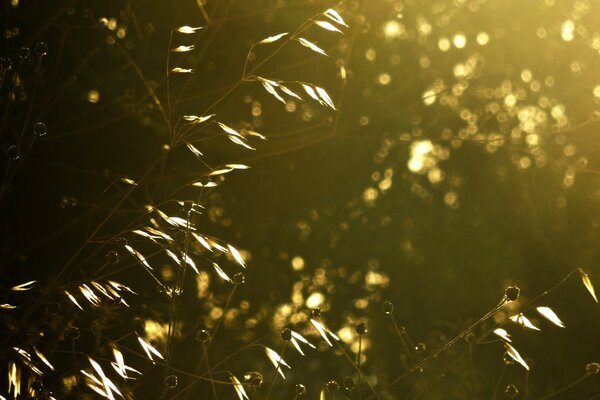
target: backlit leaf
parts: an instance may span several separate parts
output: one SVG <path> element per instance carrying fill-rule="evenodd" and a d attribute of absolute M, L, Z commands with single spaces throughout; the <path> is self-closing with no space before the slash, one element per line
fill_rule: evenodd
<path fill-rule="evenodd" d="M 39 351 L 34 345 L 33 348 L 33 349 L 36 354 L 41 361 L 48 366 L 51 370 L 55 370 L 55 369 L 51 363 L 49 361 L 44 355 L 44 354 Z"/>
<path fill-rule="evenodd" d="M 219 122 L 217 122 L 220 128 L 228 134 L 236 137 L 244 139 L 243 138 L 243 136 L 238 132 L 232 128 L 223 123 Z"/>
<path fill-rule="evenodd" d="M 216 170 L 211 171 L 211 172 L 207 175 L 212 176 L 222 175 L 230 172 L 234 170 L 231 168 L 221 168 Z"/>
<path fill-rule="evenodd" d="M 263 79 L 260 79 L 261 82 L 266 91 L 272 95 L 278 100 L 284 104 L 286 103 L 285 101 L 277 91 L 276 92 L 275 86 L 272 81 L 267 80 Z"/>
<path fill-rule="evenodd" d="M 83 309 L 79 303 L 77 301 L 74 296 L 70 294 L 67 290 L 64 290 L 64 292 L 70 300 L 72 302 L 80 309 L 83 310 Z"/>
<path fill-rule="evenodd" d="M 250 167 L 246 165 L 242 164 L 226 164 L 226 168 L 227 167 L 232 169 L 241 170 L 249 169 Z"/>
<path fill-rule="evenodd" d="M 324 15 L 337 23 L 346 27 L 348 27 L 348 26 L 344 21 L 339 13 L 333 9 L 330 8 L 324 12 Z"/>
<path fill-rule="evenodd" d="M 263 135 L 257 132 L 249 130 L 246 130 L 246 132 L 249 136 L 253 136 L 257 137 L 262 140 L 266 140 L 267 138 Z"/>
<path fill-rule="evenodd" d="M 512 341 L 510 338 L 510 336 L 507 331 L 501 328 L 497 328 L 492 332 L 501 338 L 505 341 L 509 342 L 513 342 Z"/>
<path fill-rule="evenodd" d="M 320 21 L 320 20 L 315 22 L 318 26 L 329 31 L 342 33 L 342 31 L 340 30 L 332 24 L 326 21 Z"/>
<path fill-rule="evenodd" d="M 588 275 L 582 270 L 580 270 L 581 274 L 582 281 L 584 285 L 589 292 L 597 303 L 598 303 L 598 299 L 595 292 L 593 285 Z"/>
<path fill-rule="evenodd" d="M 541 306 L 536 308 L 537 311 L 543 316 L 558 327 L 565 328 L 564 324 L 559 318 L 556 314 L 551 308 L 543 306 Z"/>
<path fill-rule="evenodd" d="M 292 336 L 291 341 L 294 346 L 300 354 L 304 356 L 305 355 L 301 348 L 300 347 L 298 341 L 308 345 L 309 346 L 314 349 L 316 347 L 306 339 L 303 336 L 296 332 L 292 330 L 291 333 Z"/>
<path fill-rule="evenodd" d="M 207 188 L 215 187 L 218 186 L 217 183 L 216 183 L 212 181 L 205 182 L 201 181 L 196 182 L 192 183 L 192 186 Z"/>
<path fill-rule="evenodd" d="M 148 342 L 142 338 L 138 336 L 138 340 L 140 344 L 150 360 L 154 363 L 154 360 L 152 356 L 153 354 L 157 357 L 161 359 L 165 359 L 164 358 L 161 353 L 157 350 Z"/>
<path fill-rule="evenodd" d="M 242 384 L 238 379 L 238 378 L 231 374 L 230 379 L 233 384 L 233 386 L 238 396 L 239 400 L 243 400 L 245 399 L 249 400 L 249 398 Z"/>
<path fill-rule="evenodd" d="M 232 283 L 232 281 L 229 277 L 220 267 L 217 263 L 213 262 L 212 263 L 214 268 L 218 275 L 223 279 L 228 282 Z"/>
<path fill-rule="evenodd" d="M 240 139 L 239 137 L 233 136 L 228 136 L 229 139 L 233 142 L 250 150 L 256 150 L 256 149 L 252 147 L 245 142 L 245 139 Z"/>
<path fill-rule="evenodd" d="M 281 369 L 281 365 L 286 366 L 286 367 L 291 369 L 291 367 L 286 363 L 284 359 L 280 357 L 278 353 L 272 349 L 266 346 L 265 347 L 264 346 L 265 350 L 267 356 L 271 362 L 276 368 L 278 373 L 282 376 L 283 379 L 285 379 L 285 375 Z"/>
<path fill-rule="evenodd" d="M 148 263 L 143 255 L 129 245 L 125 245 L 126 250 L 128 250 L 142 265 L 150 270 L 154 269 L 148 264 Z"/>
<path fill-rule="evenodd" d="M 329 346 L 333 346 L 332 342 L 329 340 L 328 335 L 329 335 L 334 339 L 338 341 L 340 340 L 338 336 L 337 336 L 327 328 L 320 322 L 314 319 L 309 320 L 311 323 L 323 338 L 329 345 Z"/>
<path fill-rule="evenodd" d="M 233 246 L 229 244 L 227 246 L 231 254 L 237 263 L 244 268 L 246 268 L 246 265 L 244 260 L 239 251 Z"/>
<path fill-rule="evenodd" d="M 188 52 L 193 50 L 194 49 L 194 45 L 184 46 L 186 45 L 182 45 L 175 48 L 171 49 L 172 52 Z"/>
<path fill-rule="evenodd" d="M 39 281 L 36 280 L 32 280 L 12 287 L 11 290 L 14 291 L 26 291 L 32 289 L 33 285 Z"/>
<path fill-rule="evenodd" d="M 197 241 L 205 248 L 211 252 L 213 252 L 213 250 L 209 242 L 201 235 L 194 233 L 192 233 L 192 234 Z"/>
<path fill-rule="evenodd" d="M 281 33 L 276 35 L 270 36 L 258 42 L 258 43 L 263 44 L 272 43 L 288 35 L 287 31 L 286 33 Z"/>
<path fill-rule="evenodd" d="M 302 98 L 297 94 L 290 89 L 285 86 L 281 85 L 279 85 L 279 88 L 285 93 L 297 99 L 302 100 Z"/>
<path fill-rule="evenodd" d="M 190 143 L 186 143 L 186 145 L 191 152 L 199 159 L 203 156 L 203 153 L 201 152 L 195 147 L 191 144 Z"/>
<path fill-rule="evenodd" d="M 171 70 L 172 73 L 183 73 L 181 74 L 189 73 L 193 73 L 193 71 L 192 69 L 188 69 L 177 67 Z"/>
<path fill-rule="evenodd" d="M 519 353 L 513 346 L 508 343 L 505 342 L 504 345 L 508 355 L 515 361 L 522 365 L 525 369 L 529 371 L 530 367 L 528 365 L 524 360 Z"/>
<path fill-rule="evenodd" d="M 188 34 L 192 34 L 204 28 L 205 27 L 196 27 L 186 26 L 182 26 L 176 29 L 176 31 L 180 33 Z"/>
<path fill-rule="evenodd" d="M 534 325 L 533 324 L 527 317 L 522 314 L 516 314 L 518 315 L 511 316 L 509 319 L 514 322 L 526 328 L 538 331 L 540 331 L 540 329 Z"/>
<path fill-rule="evenodd" d="M 191 122 L 194 124 L 199 124 L 207 121 L 216 115 L 217 114 L 212 114 L 205 116 L 189 115 L 185 115 L 180 118 L 184 119 L 186 121 Z"/>
<path fill-rule="evenodd" d="M 302 86 L 306 93 L 312 98 L 317 101 L 322 102 L 322 101 L 319 97 L 315 91 L 311 86 L 306 84 L 302 84 Z"/>
<path fill-rule="evenodd" d="M 298 41 L 304 46 L 312 50 L 313 51 L 323 55 L 327 56 L 327 53 L 322 49 L 314 43 L 304 38 L 298 38 Z"/>
<path fill-rule="evenodd" d="M 326 105 L 335 110 L 335 107 L 333 102 L 327 92 L 323 88 L 319 87 L 315 87 L 317 93 L 320 98 L 324 101 Z"/>
<path fill-rule="evenodd" d="M 127 184 L 135 186 L 137 186 L 137 183 L 131 179 L 127 178 L 120 178 L 120 181 Z"/>

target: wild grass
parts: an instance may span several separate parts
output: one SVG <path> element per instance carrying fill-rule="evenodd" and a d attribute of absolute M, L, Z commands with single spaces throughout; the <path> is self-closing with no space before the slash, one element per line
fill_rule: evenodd
<path fill-rule="evenodd" d="M 335 35 L 360 40 L 345 12 L 361 23 L 361 13 L 354 6 L 330 5 L 285 31 L 274 31 L 244 47 L 236 77 L 224 86 L 197 96 L 211 97 L 194 112 L 184 101 L 195 76 L 205 73 L 201 61 L 210 51 L 210 37 L 220 32 L 218 13 L 199 0 L 195 6 L 205 23 L 171 26 L 162 36 L 160 82 L 151 79 L 115 19 L 84 12 L 81 22 L 108 44 L 114 57 L 120 57 L 139 85 L 136 99 L 124 94 L 114 109 L 130 107 L 147 126 L 143 133 L 154 134 L 152 156 L 143 159 L 145 167 L 134 174 L 106 173 L 106 182 L 84 219 L 80 243 L 52 272 L 27 271 L 28 279 L 16 281 L 8 266 L 3 267 L 5 299 L 0 307 L 3 314 L 0 350 L 8 384 L 0 398 L 62 399 L 73 398 L 231 399 L 315 398 L 334 399 L 444 398 L 446 386 L 466 398 L 490 395 L 494 398 L 532 398 L 528 377 L 537 369 L 522 348 L 524 337 L 569 328 L 568 320 L 549 300 L 574 281 L 598 303 L 592 280 L 582 268 L 575 268 L 554 286 L 525 302 L 517 285 L 508 285 L 495 304 L 478 304 L 482 316 L 452 331 L 452 336 L 415 342 L 407 327 L 400 324 L 395 305 L 379 291 L 370 300 L 372 316 L 353 316 L 343 324 L 333 308 L 309 307 L 307 301 L 281 307 L 257 305 L 254 316 L 247 311 L 255 301 L 269 302 L 269 297 L 239 295 L 246 287 L 259 288 L 264 282 L 250 280 L 254 253 L 231 239 L 222 239 L 219 233 L 228 234 L 229 223 L 210 229 L 224 218 L 215 191 L 233 182 L 253 166 L 236 160 L 245 152 L 259 152 L 269 138 L 256 119 L 247 122 L 232 105 L 245 87 L 259 88 L 270 102 L 283 104 L 281 115 L 292 107 L 305 107 L 305 116 L 323 112 L 332 113 L 325 125 L 341 136 L 340 111 L 345 110 L 346 84 L 352 73 L 349 55 L 333 60 L 336 47 L 351 47 L 355 42 L 336 42 Z M 31 54 L 25 46 L 0 62 L 0 86 L 4 104 L 0 134 L 6 159 L 0 201 L 6 201 L 27 158 L 48 129 L 40 117 L 53 99 L 39 94 L 44 81 L 54 75 L 42 68 L 49 46 L 38 41 Z M 408 170 L 435 180 L 446 150 L 416 135 L 408 147 Z M 316 60 L 339 74 L 339 88 L 293 76 L 293 71 L 266 68 L 279 57 L 284 60 L 292 54 L 300 54 L 298 64 Z M 534 393 L 537 399 L 559 398 L 600 372 L 600 364 L 591 361 L 582 367 L 582 375 L 558 388 Z M 475 74 L 476 62 L 466 61 L 462 90 L 436 84 L 419 99 L 427 105 L 451 91 L 464 90 Z M 487 352 L 492 364 L 503 367 L 492 388 L 482 388 L 479 380 L 486 370 L 475 366 L 474 352 Z M 193 171 L 177 177 L 177 184 L 161 184 L 172 177 L 176 162 L 186 158 Z M 392 370 L 376 360 L 387 352 L 395 354 Z M 448 191 L 442 200 L 451 208 L 457 208 L 456 192 Z M 383 344 L 371 341 L 380 331 L 395 335 Z M 60 201 L 63 208 L 75 207 L 77 199 L 66 196 Z M 484 145 L 495 148 L 502 138 L 489 136 Z M 89 90 L 86 101 L 97 103 L 99 91 Z M 273 320 L 264 330 L 252 330 L 261 320 Z M 424 189 L 413 181 L 413 191 L 422 198 Z M 384 275 L 371 276 L 376 287 Z M 372 192 L 365 193 L 365 202 L 374 201 Z M 475 136 L 464 139 L 476 143 L 483 139 Z M 381 356 L 370 349 L 382 345 Z M 16 101 L 21 90 L 28 95 Z M 243 325 L 239 315 L 248 312 Z M 457 141 L 454 136 L 439 141 Z"/>

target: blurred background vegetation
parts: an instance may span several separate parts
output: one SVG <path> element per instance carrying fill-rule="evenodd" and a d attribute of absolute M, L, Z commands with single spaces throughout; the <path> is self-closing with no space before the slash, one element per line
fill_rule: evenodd
<path fill-rule="evenodd" d="M 178 383 L 164 398 L 213 397 L 208 381 L 196 381 L 189 374 L 206 374 L 199 331 L 217 332 L 207 354 L 213 364 L 255 340 L 278 351 L 281 329 L 291 327 L 317 346 L 303 357 L 290 348 L 283 356 L 292 368 L 272 386 L 271 398 L 294 398 L 297 383 L 306 385 L 306 398 L 316 398 L 330 379 L 342 385 L 336 398 L 369 398 L 364 378 L 379 390 L 400 375 L 414 361 L 429 356 L 499 303 L 507 286 L 519 286 L 522 296 L 435 359 L 382 393 L 380 398 L 411 399 L 542 398 L 584 377 L 586 365 L 600 360 L 598 307 L 576 273 L 532 306 L 551 306 L 567 327 L 558 328 L 536 314 L 527 314 L 541 332 L 524 329 L 506 318 L 579 267 L 598 283 L 600 255 L 600 142 L 597 138 L 600 114 L 600 2 L 596 0 L 491 1 L 487 0 L 314 0 L 54 1 L 2 0 L 1 114 L 2 190 L 0 201 L 0 266 L 3 302 L 18 308 L 0 310 L 2 374 L 10 373 L 9 362 L 25 362 L 13 348 L 38 348 L 57 370 L 46 369 L 40 384 L 24 363 L 21 372 L 23 382 L 36 383 L 38 398 L 95 398 L 78 370 L 89 368 L 87 357 L 109 360 L 116 345 L 142 376 L 127 383 L 111 372 L 125 398 L 159 399 L 165 370 L 147 360 L 133 332 L 165 351 L 170 302 L 163 288 L 174 284 L 179 266 L 149 241 L 130 232 L 148 224 L 154 208 L 185 218 L 177 201 L 191 200 L 205 208 L 191 220 L 198 231 L 234 245 L 246 261 L 245 282 L 234 290 L 214 272 L 211 255 L 196 245 L 194 259 L 200 272 L 186 275 L 171 355 Z M 231 143 L 215 123 L 210 123 L 186 139 L 204 154 L 200 160 L 168 133 L 179 116 L 210 114 L 235 129 L 261 132 L 267 141 L 248 139 L 255 152 Z M 229 382 L 228 370 L 242 380 L 249 371 L 261 372 L 265 380 L 252 398 L 265 398 L 275 370 L 261 348 L 251 346 L 215 369 L 213 379 Z M 328 91 L 337 110 L 321 106 L 302 91 L 303 102 L 286 94 L 283 105 L 258 82 L 240 82 L 246 64 L 258 76 L 274 80 L 309 82 Z M 326 51 L 326 57 L 296 43 L 252 45 L 269 36 L 291 31 L 330 7 L 338 11 L 348 25 L 340 34 L 312 25 L 302 35 Z M 361 341 L 363 384 L 352 392 L 342 389 L 345 378 L 361 379 L 338 347 L 330 348 L 308 322 L 315 306 L 352 359 L 358 353 L 357 323 L 366 322 L 369 331 Z M 122 295 L 130 307 L 105 301 L 96 308 L 83 298 L 78 287 L 93 280 L 122 282 L 138 294 Z M 507 330 L 531 371 L 505 358 L 503 345 L 484 333 L 499 326 Z M 555 398 L 589 399 L 600 393 L 598 376 L 590 376 Z M 222 164 L 241 163 L 251 168 L 213 177 L 216 189 L 189 186 Z M 407 350 L 381 306 L 385 300 L 393 303 L 395 319 L 414 343 Z M 160 286 L 124 247 L 126 243 L 145 255 Z M 215 258 L 229 276 L 241 270 L 226 254 Z M 237 398 L 230 384 L 215 385 L 217 398 Z M 189 36 L 172 30 L 183 25 L 204 28 Z M 36 279 L 30 290 L 12 291 L 13 286 Z M 179 45 L 195 45 L 189 53 L 168 52 Z M 194 69 L 190 74 L 166 73 L 174 67 Z M 74 294 L 83 310 L 66 297 L 64 291 Z"/>

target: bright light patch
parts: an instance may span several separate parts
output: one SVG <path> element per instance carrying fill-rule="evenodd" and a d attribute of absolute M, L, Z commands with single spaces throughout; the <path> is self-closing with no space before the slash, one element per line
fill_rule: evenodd
<path fill-rule="evenodd" d="M 575 26 L 572 20 L 566 20 L 561 26 L 561 36 L 563 40 L 568 42 L 573 40 L 574 38 Z"/>
<path fill-rule="evenodd" d="M 460 49 L 464 48 L 467 42 L 466 36 L 463 34 L 456 34 L 453 38 L 453 43 L 455 47 Z"/>
<path fill-rule="evenodd" d="M 324 295 L 322 293 L 318 292 L 314 292 L 307 298 L 306 303 L 306 307 L 310 308 L 310 309 L 318 307 L 324 303 L 325 299 Z"/>
<path fill-rule="evenodd" d="M 488 44 L 490 39 L 489 35 L 485 32 L 479 32 L 476 38 L 477 43 L 482 46 L 486 45 Z"/>
<path fill-rule="evenodd" d="M 443 37 L 438 40 L 438 46 L 440 50 L 445 52 L 449 50 L 451 46 L 450 40 L 448 38 L 444 37 Z"/>
<path fill-rule="evenodd" d="M 398 38 L 402 37 L 405 33 L 405 28 L 399 21 L 391 20 L 386 22 L 383 26 L 384 34 L 387 39 L 391 39 Z"/>

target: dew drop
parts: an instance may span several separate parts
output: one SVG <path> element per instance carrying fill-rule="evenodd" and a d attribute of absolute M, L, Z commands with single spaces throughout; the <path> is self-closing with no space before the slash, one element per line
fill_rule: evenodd
<path fill-rule="evenodd" d="M 291 331 L 289 328 L 286 328 L 282 330 L 281 334 L 281 338 L 286 342 L 291 340 L 292 336 Z"/>
<path fill-rule="evenodd" d="M 585 367 L 585 373 L 588 375 L 592 375 L 600 373 L 600 363 L 596 362 L 590 362 L 592 363 L 588 363 Z"/>
<path fill-rule="evenodd" d="M 110 264 L 115 264 L 119 262 L 119 254 L 118 252 L 114 250 L 111 250 L 107 252 L 106 257 L 106 262 Z"/>
<path fill-rule="evenodd" d="M 261 387 L 263 383 L 263 376 L 260 372 L 254 371 L 252 371 L 245 374 L 244 375 L 244 380 L 254 387 L 257 388 Z"/>
<path fill-rule="evenodd" d="M 360 335 L 365 335 L 368 331 L 366 324 L 364 322 L 360 322 L 355 328 L 356 333 Z"/>
<path fill-rule="evenodd" d="M 66 333 L 67 337 L 72 340 L 78 340 L 81 335 L 80 329 L 77 327 L 71 327 Z"/>
<path fill-rule="evenodd" d="M 48 47 L 48 45 L 44 42 L 38 42 L 34 47 L 34 52 L 36 56 L 41 57 L 47 55 Z"/>
<path fill-rule="evenodd" d="M 519 391 L 517 387 L 513 384 L 508 384 L 505 389 L 505 392 L 504 392 L 507 397 L 511 399 L 515 397 L 519 394 Z"/>
<path fill-rule="evenodd" d="M 244 283 L 245 281 L 245 275 L 241 272 L 235 273 L 232 280 L 234 284 L 239 285 Z"/>
<path fill-rule="evenodd" d="M 343 384 L 344 388 L 349 391 L 353 389 L 355 386 L 355 382 L 353 378 L 348 376 L 344 379 Z"/>
<path fill-rule="evenodd" d="M 5 153 L 7 158 L 8 157 L 11 160 L 18 160 L 20 156 L 20 152 L 18 146 L 14 145 L 10 145 L 12 146 L 9 146 Z"/>
<path fill-rule="evenodd" d="M 30 49 L 27 47 L 21 47 L 17 52 L 18 57 L 22 60 L 25 60 L 29 57 L 30 53 Z"/>
<path fill-rule="evenodd" d="M 54 302 L 50 303 L 46 306 L 46 309 L 49 315 L 53 316 L 57 314 L 60 310 L 60 306 L 58 303 Z"/>
<path fill-rule="evenodd" d="M 321 315 L 321 309 L 317 307 L 317 308 L 312 309 L 311 313 L 313 318 L 319 318 Z"/>
<path fill-rule="evenodd" d="M 187 213 L 193 210 L 194 202 L 190 200 L 187 200 L 183 202 L 182 207 L 183 211 Z"/>
<path fill-rule="evenodd" d="M 506 366 L 511 365 L 515 364 L 513 358 L 507 353 L 509 352 L 504 352 L 503 356 L 503 360 Z"/>
<path fill-rule="evenodd" d="M 306 386 L 302 384 L 296 384 L 295 389 L 296 396 L 304 396 L 306 393 Z"/>
<path fill-rule="evenodd" d="M 12 63 L 11 59 L 2 57 L 1 59 L 0 57 L 0 72 L 5 72 L 10 71 L 12 67 Z"/>
<path fill-rule="evenodd" d="M 47 127 L 45 123 L 43 122 L 36 122 L 33 126 L 33 133 L 38 136 L 45 136 L 47 133 Z"/>
<path fill-rule="evenodd" d="M 330 380 L 326 385 L 326 390 L 329 392 L 335 392 L 339 390 L 339 386 L 338 382 L 334 380 Z"/>
<path fill-rule="evenodd" d="M 99 102 L 100 98 L 100 92 L 97 90 L 93 89 L 89 91 L 88 92 L 86 98 L 88 102 L 94 104 Z"/>
<path fill-rule="evenodd" d="M 394 306 L 392 302 L 388 301 L 384 301 L 384 302 L 382 305 L 382 309 L 384 313 L 384 314 L 389 315 L 394 311 Z"/>
<path fill-rule="evenodd" d="M 205 343 L 209 341 L 211 336 L 210 337 L 210 333 L 206 330 L 202 329 L 203 330 L 199 330 L 196 334 L 196 339 L 198 342 Z"/>
<path fill-rule="evenodd" d="M 416 344 L 415 349 L 417 352 L 422 353 L 426 351 L 427 349 L 426 345 L 423 343 L 421 342 Z"/>
<path fill-rule="evenodd" d="M 43 391 L 44 390 L 44 386 L 42 381 L 38 379 L 37 379 L 31 383 L 30 387 L 34 392 L 38 393 Z"/>
<path fill-rule="evenodd" d="M 175 375 L 170 375 L 166 377 L 165 382 L 166 386 L 170 389 L 176 388 L 178 384 L 178 377 Z"/>
<path fill-rule="evenodd" d="M 519 298 L 520 292 L 520 288 L 515 286 L 510 286 L 506 288 L 505 292 L 505 296 L 508 301 L 515 301 Z"/>
<path fill-rule="evenodd" d="M 126 238 L 121 237 L 117 239 L 117 243 L 120 247 L 124 247 L 128 245 L 128 242 Z"/>

